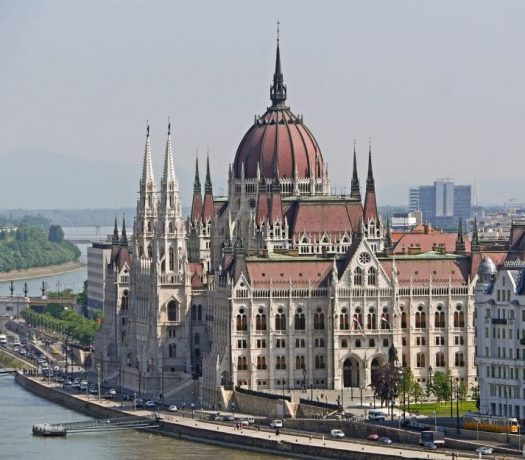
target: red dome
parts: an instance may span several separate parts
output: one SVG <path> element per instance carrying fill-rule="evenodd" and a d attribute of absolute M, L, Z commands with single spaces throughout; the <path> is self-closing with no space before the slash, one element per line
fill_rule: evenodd
<path fill-rule="evenodd" d="M 234 174 L 236 178 L 240 178 L 243 165 L 245 178 L 257 178 L 257 165 L 259 168 L 261 177 L 274 178 L 278 172 L 279 178 L 293 178 L 296 170 L 298 178 L 319 178 L 323 174 L 324 168 L 323 158 L 317 142 L 312 134 L 302 121 L 302 117 L 297 117 L 286 107 L 272 107 L 261 117 L 256 118 L 254 125 L 247 132 L 239 145 L 234 162 Z"/>

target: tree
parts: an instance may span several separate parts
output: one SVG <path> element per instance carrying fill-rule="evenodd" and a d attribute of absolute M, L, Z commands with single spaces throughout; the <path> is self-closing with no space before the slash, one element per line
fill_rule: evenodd
<path fill-rule="evenodd" d="M 423 393 L 424 393 L 420 383 L 415 381 L 412 387 L 411 396 L 416 404 L 422 402 L 423 398 Z"/>
<path fill-rule="evenodd" d="M 447 401 L 451 398 L 452 394 L 452 388 L 449 375 L 440 371 L 436 371 L 433 376 L 433 380 L 431 384 L 432 391 L 435 395 L 438 403 L 442 401 Z"/>
<path fill-rule="evenodd" d="M 399 386 L 403 370 L 392 363 L 388 363 L 381 366 L 375 373 L 375 377 L 372 383 L 372 386 L 375 396 L 381 400 L 381 405 L 386 402 L 389 405 L 393 407 L 394 400 L 398 394 Z"/>
<path fill-rule="evenodd" d="M 64 233 L 61 226 L 59 225 L 51 225 L 49 228 L 48 236 L 48 240 L 52 242 L 59 243 L 63 241 L 64 237 Z"/>

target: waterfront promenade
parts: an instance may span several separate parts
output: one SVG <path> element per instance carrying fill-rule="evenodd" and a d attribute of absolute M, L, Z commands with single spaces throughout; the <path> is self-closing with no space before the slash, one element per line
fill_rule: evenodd
<path fill-rule="evenodd" d="M 338 440 L 312 436 L 307 433 L 291 431 L 285 428 L 278 433 L 267 428 L 257 430 L 253 427 L 238 429 L 230 425 L 191 418 L 191 413 L 169 413 L 161 412 L 161 427 L 151 431 L 156 433 L 211 443 L 234 446 L 249 450 L 260 450 L 290 456 L 317 458 L 388 459 L 400 457 L 411 459 L 432 459 L 441 460 L 454 458 L 451 453 L 440 451 L 426 451 L 398 445 L 386 446 L 364 441 Z M 52 382 L 45 382 L 40 378 L 17 375 L 17 381 L 29 390 L 67 406 L 104 417 L 128 415 L 149 416 L 151 411 L 123 408 L 113 401 L 99 400 L 95 397 L 81 394 L 72 394 Z M 457 459 L 477 458 L 474 452 L 470 453 L 458 453 Z M 506 455 L 507 459 L 516 458 Z"/>

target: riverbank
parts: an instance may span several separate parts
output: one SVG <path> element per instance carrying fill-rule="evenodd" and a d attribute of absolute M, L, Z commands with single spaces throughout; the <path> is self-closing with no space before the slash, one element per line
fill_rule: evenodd
<path fill-rule="evenodd" d="M 230 424 L 224 424 L 186 417 L 178 413 L 172 414 L 161 413 L 160 427 L 149 430 L 150 432 L 178 438 L 183 438 L 206 443 L 235 447 L 241 449 L 268 452 L 288 457 L 305 458 L 351 458 L 355 460 L 394 460 L 400 458 L 417 459 L 450 460 L 452 454 L 444 452 L 434 452 L 430 453 L 404 447 L 400 445 L 389 447 L 374 443 L 331 439 L 323 437 L 312 437 L 311 434 L 283 428 L 279 434 L 272 430 L 262 427 L 259 431 L 252 427 L 237 429 Z M 18 373 L 15 377 L 18 384 L 30 391 L 51 401 L 77 411 L 99 418 L 105 418 L 126 415 L 145 416 L 152 412 L 141 410 L 123 409 L 112 401 L 98 401 L 92 397 L 70 393 L 59 386 L 45 382 L 40 378 L 34 378 Z M 473 458 L 472 454 L 461 453 L 457 458 L 462 459 Z"/>
<path fill-rule="evenodd" d="M 38 278 L 44 276 L 57 275 L 72 272 L 83 269 L 86 265 L 86 263 L 77 260 L 77 261 L 68 262 L 61 264 L 54 265 L 43 267 L 36 267 L 25 270 L 15 270 L 8 272 L 0 272 L 0 282 Z"/>

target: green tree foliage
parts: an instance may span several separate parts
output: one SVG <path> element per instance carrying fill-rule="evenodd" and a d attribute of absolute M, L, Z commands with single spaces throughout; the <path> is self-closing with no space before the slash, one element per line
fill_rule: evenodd
<path fill-rule="evenodd" d="M 31 227 L 22 225 L 17 228 L 16 232 L 7 233 L 5 239 L 0 241 L 0 272 L 8 272 L 12 270 L 20 270 L 38 267 L 53 265 L 75 260 L 80 256 L 80 250 L 70 242 L 63 240 L 59 243 L 48 240 L 48 235 L 45 231 L 38 227 Z"/>
<path fill-rule="evenodd" d="M 388 404 L 392 404 L 398 394 L 398 392 L 402 374 L 402 369 L 392 363 L 388 363 L 383 365 L 375 371 L 372 381 L 372 388 L 376 397 L 380 398 L 382 405 L 385 401 Z"/>
<path fill-rule="evenodd" d="M 58 317 L 52 316 L 58 313 L 58 308 L 52 307 L 53 314 L 49 310 L 42 314 L 34 311 L 29 308 L 22 310 L 21 315 L 30 326 L 43 329 L 49 333 L 58 336 L 64 334 L 70 334 L 80 345 L 89 345 L 93 343 L 96 334 L 100 327 L 100 323 L 94 320 L 88 319 L 72 310 L 64 309 L 59 313 Z"/>
<path fill-rule="evenodd" d="M 60 243 L 63 241 L 64 237 L 64 233 L 61 226 L 59 225 L 52 225 L 49 227 L 48 236 L 48 240 L 55 243 Z"/>
<path fill-rule="evenodd" d="M 410 394 L 411 397 L 415 403 L 421 403 L 423 399 L 424 393 L 423 389 L 420 383 L 418 382 L 414 382 Z"/>
<path fill-rule="evenodd" d="M 438 402 L 450 400 L 452 393 L 452 388 L 450 379 L 449 375 L 440 371 L 434 373 L 432 381 L 430 386 Z"/>

